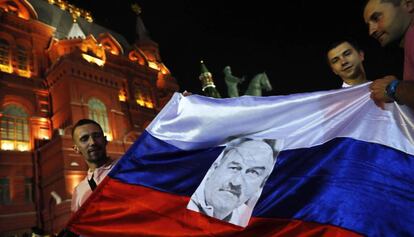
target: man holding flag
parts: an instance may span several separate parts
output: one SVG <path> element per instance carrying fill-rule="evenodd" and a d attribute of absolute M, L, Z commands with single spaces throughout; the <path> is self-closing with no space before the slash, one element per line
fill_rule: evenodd
<path fill-rule="evenodd" d="M 89 236 L 345 236 L 412 236 L 414 227 L 414 195 L 412 188 L 414 181 L 414 136 L 413 115 L 410 109 L 397 103 L 387 104 L 384 110 L 379 109 L 369 97 L 369 85 L 365 84 L 345 89 L 283 96 L 218 99 L 196 96 L 175 95 L 136 142 L 120 160 L 91 196 L 69 221 L 68 228 L 78 234 Z M 228 140 L 235 137 L 248 137 L 254 140 L 272 139 L 283 141 L 277 161 L 262 189 L 247 226 L 242 227 L 187 209 L 187 205 L 215 161 L 230 144 Z M 354 98 L 349 101 L 342 98 Z"/>

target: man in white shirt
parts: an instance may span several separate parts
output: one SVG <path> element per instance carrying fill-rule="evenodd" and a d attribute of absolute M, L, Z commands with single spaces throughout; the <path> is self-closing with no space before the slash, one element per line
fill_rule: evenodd
<path fill-rule="evenodd" d="M 331 44 L 327 51 L 327 57 L 328 63 L 331 68 L 333 72 L 341 78 L 343 82 L 342 86 L 343 88 L 357 85 L 362 84 L 368 82 L 363 64 L 364 58 L 364 51 L 360 50 L 356 43 L 349 40 L 343 40 Z"/>
<path fill-rule="evenodd" d="M 72 136 L 74 144 L 73 148 L 75 152 L 82 155 L 85 159 L 85 161 L 89 167 L 87 175 L 75 188 L 72 198 L 71 209 L 75 213 L 92 193 L 96 187 L 106 176 L 116 163 L 107 156 L 106 151 L 107 140 L 100 125 L 95 121 L 87 119 L 82 119 L 75 124 L 72 131 Z"/>

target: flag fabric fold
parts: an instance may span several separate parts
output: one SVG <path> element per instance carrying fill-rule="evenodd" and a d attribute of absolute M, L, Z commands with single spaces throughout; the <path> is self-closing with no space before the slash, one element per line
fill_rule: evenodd
<path fill-rule="evenodd" d="M 68 222 L 68 228 L 76 233 L 87 236 L 414 236 L 414 114 L 407 107 L 388 103 L 385 110 L 378 109 L 369 97 L 368 84 L 346 89 L 270 97 L 245 97 L 226 99 L 216 99 L 193 95 L 185 97 L 177 93 L 159 114 L 80 209 Z M 274 167 L 255 206 L 248 226 L 244 228 L 186 209 L 188 202 L 210 168 L 231 138 L 246 137 L 253 139 L 276 139 L 282 142 L 282 147 Z"/>

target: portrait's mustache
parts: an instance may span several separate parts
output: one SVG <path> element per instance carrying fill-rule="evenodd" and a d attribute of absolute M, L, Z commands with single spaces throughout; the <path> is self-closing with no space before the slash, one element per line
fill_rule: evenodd
<path fill-rule="evenodd" d="M 229 184 L 219 189 L 219 191 L 226 191 L 231 193 L 237 197 L 238 198 L 240 197 L 241 193 L 241 185 L 234 185 L 230 182 Z"/>

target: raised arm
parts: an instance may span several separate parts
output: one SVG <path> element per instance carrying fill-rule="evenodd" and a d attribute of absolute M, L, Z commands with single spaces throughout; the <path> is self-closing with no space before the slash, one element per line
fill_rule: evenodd
<path fill-rule="evenodd" d="M 394 76 L 388 76 L 375 80 L 370 86 L 371 94 L 371 98 L 375 101 L 376 105 L 384 109 L 384 104 L 391 102 L 396 101 L 400 104 L 406 105 L 414 110 L 414 81 L 400 81 Z"/>

